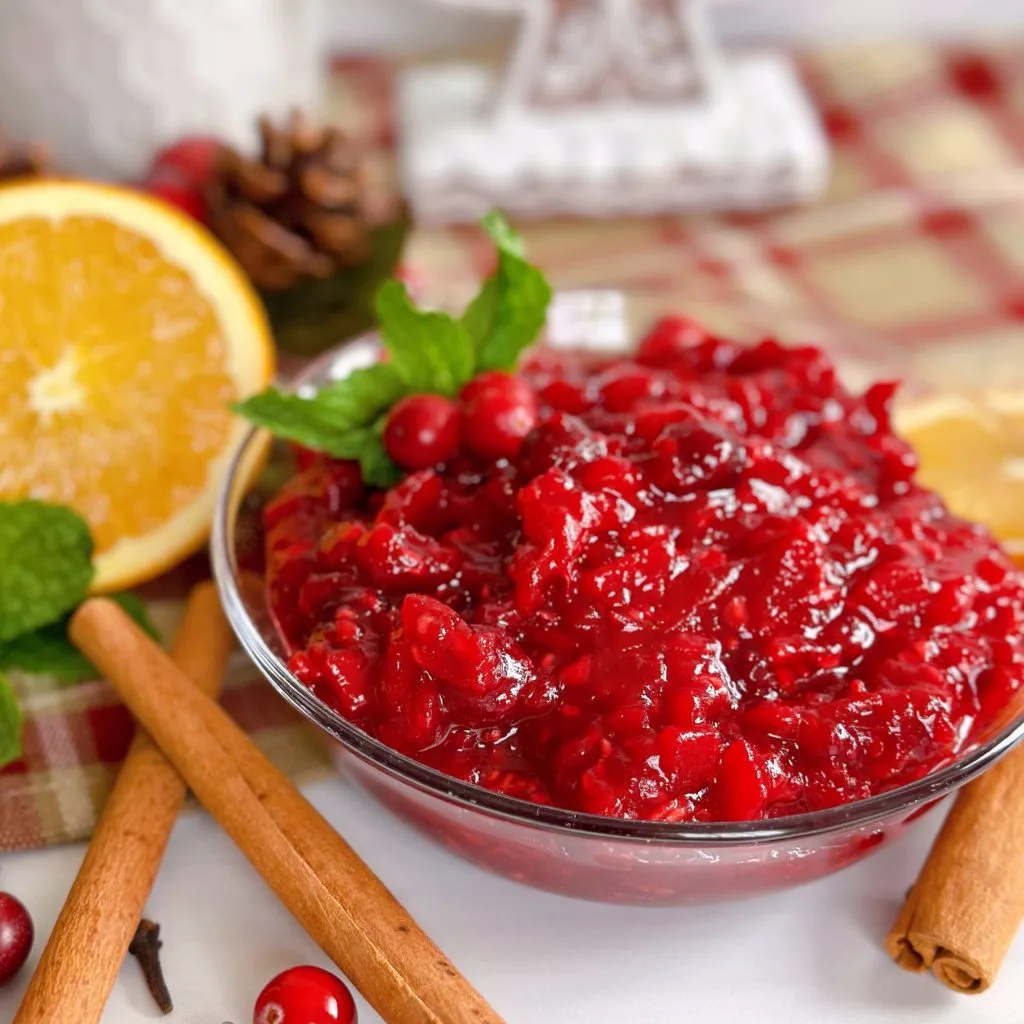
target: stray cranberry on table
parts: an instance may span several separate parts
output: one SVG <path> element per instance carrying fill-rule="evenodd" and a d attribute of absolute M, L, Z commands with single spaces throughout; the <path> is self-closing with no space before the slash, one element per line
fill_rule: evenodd
<path fill-rule="evenodd" d="M 0 893 L 0 985 L 4 985 L 14 977 L 24 964 L 27 959 L 33 943 L 34 931 L 31 918 L 27 910 L 21 902 L 8 893 Z"/>
<path fill-rule="evenodd" d="M 305 965 L 291 968 L 274 977 L 264 988 L 257 999 L 254 1010 L 253 1024 L 357 1024 L 357 1009 L 353 998 L 346 984 L 330 972 L 315 966 Z"/>

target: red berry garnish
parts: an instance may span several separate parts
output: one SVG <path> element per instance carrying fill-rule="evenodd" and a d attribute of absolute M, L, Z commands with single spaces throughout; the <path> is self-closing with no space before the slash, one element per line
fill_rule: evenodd
<path fill-rule="evenodd" d="M 34 935 L 32 920 L 27 910 L 22 903 L 8 893 L 0 893 L 0 985 L 5 984 L 12 979 L 26 961 L 32 946 Z"/>
<path fill-rule="evenodd" d="M 143 187 L 147 193 L 160 199 L 201 223 L 205 223 L 207 211 L 204 198 L 200 190 L 191 186 L 167 180 L 153 180 L 145 182 Z"/>
<path fill-rule="evenodd" d="M 399 401 L 390 412 L 383 436 L 385 448 L 391 459 L 400 466 L 409 470 L 425 469 L 448 461 L 457 455 L 460 447 L 459 430 L 459 408 L 451 401 L 438 395 L 423 394 L 410 396 Z"/>
<path fill-rule="evenodd" d="M 205 136 L 187 136 L 158 152 L 153 161 L 151 175 L 172 169 L 178 173 L 185 183 L 195 186 L 201 186 L 211 179 L 216 169 L 218 154 L 224 145 L 219 139 Z"/>
<path fill-rule="evenodd" d="M 267 984 L 261 992 L 254 1007 L 253 1024 L 357 1024 L 357 1009 L 353 998 L 345 983 L 329 972 L 318 967 L 306 965 L 291 968 L 278 975 Z"/>
<path fill-rule="evenodd" d="M 493 371 L 482 374 L 466 385 L 462 393 L 462 421 L 463 441 L 467 449 L 480 458 L 489 460 L 514 458 L 521 448 L 524 439 L 536 423 L 538 412 L 536 395 L 528 383 L 515 375 Z"/>

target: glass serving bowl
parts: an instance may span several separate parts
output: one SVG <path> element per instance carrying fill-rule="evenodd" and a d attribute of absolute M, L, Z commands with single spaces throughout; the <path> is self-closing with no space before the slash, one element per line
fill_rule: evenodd
<path fill-rule="evenodd" d="M 385 746 L 320 701 L 288 671 L 279 639 L 267 613 L 264 597 L 261 509 L 294 468 L 289 445 L 273 443 L 268 452 L 265 432 L 254 430 L 243 441 L 221 495 L 212 538 L 212 563 L 226 613 L 245 650 L 278 693 L 331 738 L 336 765 L 389 809 L 454 852 L 509 878 L 557 893 L 610 902 L 662 905 L 715 901 L 768 892 L 809 881 L 849 865 L 896 836 L 943 797 L 985 770 L 1024 736 L 1024 712 L 1016 706 L 953 763 L 924 778 L 881 795 L 826 810 L 760 821 L 732 823 L 669 823 L 615 819 L 530 803 L 451 778 Z M 549 324 L 549 344 L 566 348 L 584 343 L 610 349 L 623 347 L 629 329 L 623 298 L 616 293 L 567 293 L 560 295 Z M 380 350 L 371 334 L 323 356 L 295 378 L 295 388 L 313 390 L 359 366 L 370 365 Z M 899 369 L 883 362 L 875 367 L 885 376 Z"/>

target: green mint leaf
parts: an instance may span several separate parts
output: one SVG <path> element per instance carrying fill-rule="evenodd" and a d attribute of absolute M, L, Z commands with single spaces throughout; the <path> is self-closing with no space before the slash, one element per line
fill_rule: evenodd
<path fill-rule="evenodd" d="M 132 592 L 123 592 L 121 593 L 107 595 L 109 599 L 118 604 L 127 615 L 152 639 L 158 642 L 161 640 L 159 631 L 152 620 L 146 603 L 136 594 Z"/>
<path fill-rule="evenodd" d="M 347 377 L 327 385 L 314 396 L 304 397 L 271 388 L 236 405 L 235 410 L 257 425 L 270 429 L 275 435 L 340 458 L 358 459 L 368 442 L 371 427 L 390 406 L 408 391 L 392 365 L 381 363 L 368 368 L 355 370 Z"/>
<path fill-rule="evenodd" d="M 378 363 L 368 368 L 354 370 L 346 377 L 328 384 L 317 393 L 315 400 L 330 409 L 331 415 L 343 419 L 347 418 L 351 427 L 361 427 L 373 423 L 399 399 L 408 393 L 407 387 L 392 365 L 388 363 Z"/>
<path fill-rule="evenodd" d="M 20 758 L 22 754 L 21 732 L 23 719 L 17 698 L 9 681 L 0 675 L 0 768 L 1 768 Z"/>
<path fill-rule="evenodd" d="M 376 307 L 382 338 L 390 356 L 390 363 L 411 392 L 432 392 L 452 396 L 473 377 L 475 369 L 474 345 L 463 322 L 444 312 L 422 310 L 414 306 L 403 283 L 393 279 L 384 283 L 377 294 Z"/>
<path fill-rule="evenodd" d="M 492 210 L 481 219 L 481 226 L 494 242 L 500 252 L 525 261 L 525 246 L 522 238 L 508 223 L 499 210 Z"/>
<path fill-rule="evenodd" d="M 66 620 L 62 620 L 16 638 L 0 646 L 0 668 L 7 670 L 17 670 L 34 675 L 46 675 L 63 684 L 70 684 L 99 677 L 93 666 L 68 639 Z"/>
<path fill-rule="evenodd" d="M 93 545 L 88 524 L 75 512 L 68 508 L 30 500 L 0 504 L 0 643 L 32 631 L 56 620 L 84 600 L 93 577 L 91 558 Z"/>
<path fill-rule="evenodd" d="M 360 467 L 364 481 L 371 486 L 381 488 L 389 488 L 400 481 L 403 473 L 388 455 L 384 446 L 382 435 L 386 417 L 382 416 L 372 430 L 359 457 Z"/>
<path fill-rule="evenodd" d="M 497 271 L 484 281 L 480 289 L 462 315 L 462 321 L 473 343 L 478 364 L 489 339 L 493 334 L 498 319 L 501 302 L 501 290 L 500 275 Z"/>
<path fill-rule="evenodd" d="M 496 210 L 483 219 L 482 226 L 496 244 L 498 251 L 498 265 L 493 275 L 485 281 L 480 291 L 463 315 L 462 321 L 476 349 L 476 372 L 489 370 L 513 370 L 521 353 L 536 340 L 544 324 L 552 291 L 542 272 L 525 261 L 522 239 Z"/>
<path fill-rule="evenodd" d="M 67 634 L 68 617 L 21 636 L 0 645 L 0 668 L 21 671 L 29 674 L 49 676 L 61 684 L 71 684 L 101 677 L 100 673 L 71 642 Z M 156 640 L 160 639 L 143 601 L 134 593 L 109 595 L 146 633 Z"/>
<path fill-rule="evenodd" d="M 272 388 L 238 405 L 235 409 L 255 424 L 269 429 L 277 436 L 298 443 L 336 458 L 359 461 L 364 481 L 370 486 L 389 487 L 402 476 L 385 452 L 381 435 L 387 406 L 367 425 L 351 426 L 353 418 L 349 410 L 350 396 L 345 396 L 333 384 L 314 397 L 306 398 L 281 392 Z M 336 385 L 345 385 L 347 378 Z"/>
<path fill-rule="evenodd" d="M 350 420 L 346 415 L 333 412 L 329 405 L 318 402 L 316 398 L 306 398 L 272 387 L 234 406 L 234 410 L 256 425 L 268 429 L 277 436 L 340 457 L 350 457 L 335 452 L 340 440 L 351 430 Z"/>

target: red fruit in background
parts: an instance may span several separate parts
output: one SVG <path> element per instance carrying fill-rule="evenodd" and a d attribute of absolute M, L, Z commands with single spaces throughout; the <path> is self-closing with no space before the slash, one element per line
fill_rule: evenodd
<path fill-rule="evenodd" d="M 511 459 L 517 455 L 526 436 L 536 424 L 538 409 L 536 396 L 530 385 L 519 376 L 493 371 L 482 374 L 466 385 L 462 392 L 462 424 L 463 442 L 468 450 L 481 459 Z"/>
<path fill-rule="evenodd" d="M 453 402 L 438 395 L 423 394 L 410 396 L 399 401 L 390 412 L 383 436 L 385 448 L 391 459 L 400 466 L 409 470 L 425 469 L 451 460 L 459 452 L 459 409 Z"/>
<path fill-rule="evenodd" d="M 8 893 L 0 893 L 0 985 L 4 985 L 14 977 L 24 964 L 32 947 L 34 931 L 30 915 L 22 903 Z"/>
<path fill-rule="evenodd" d="M 297 966 L 284 971 L 269 982 L 261 992 L 254 1007 L 253 1024 L 357 1024 L 357 1011 L 353 997 L 345 984 L 330 972 L 314 966 Z"/>
<path fill-rule="evenodd" d="M 224 145 L 220 140 L 209 136 L 186 136 L 157 153 L 141 186 L 144 191 L 163 200 L 200 223 L 205 223 L 207 212 L 203 191 L 216 172 L 218 154 Z"/>
<path fill-rule="evenodd" d="M 216 169 L 217 156 L 223 145 L 221 140 L 207 136 L 187 136 L 156 153 L 151 166 L 150 177 L 159 177 L 172 170 L 186 183 L 195 186 L 201 186 L 211 179 Z"/>
<path fill-rule="evenodd" d="M 207 210 L 205 200 L 200 190 L 179 184 L 173 181 L 149 181 L 143 184 L 143 189 L 150 195 L 160 199 L 201 223 L 205 223 Z"/>

